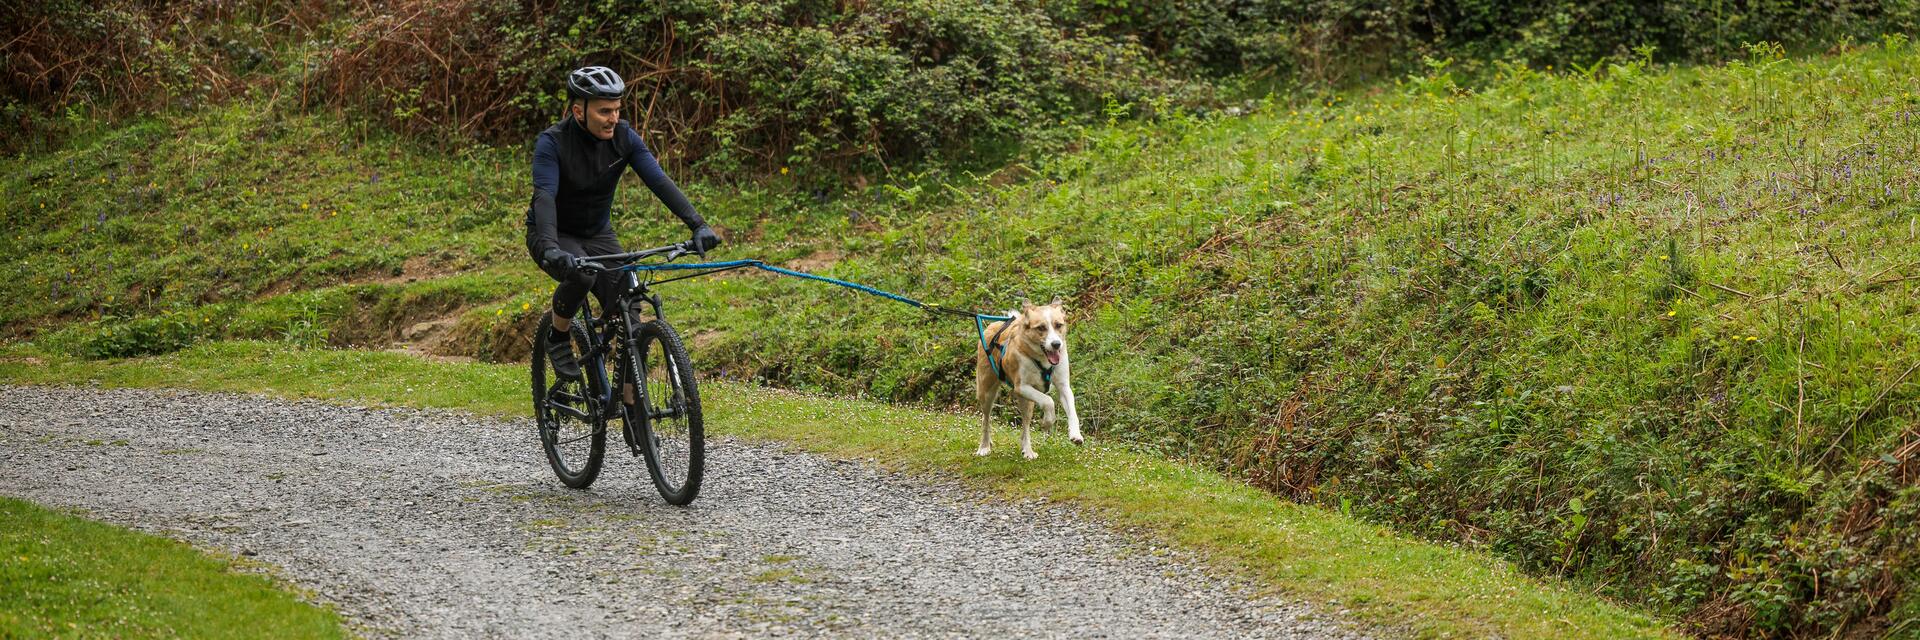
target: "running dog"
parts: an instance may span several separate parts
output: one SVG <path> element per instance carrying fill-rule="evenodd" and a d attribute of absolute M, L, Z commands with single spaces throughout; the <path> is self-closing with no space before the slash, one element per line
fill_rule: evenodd
<path fill-rule="evenodd" d="M 1035 405 L 1042 407 L 1045 421 L 1050 425 L 1057 421 L 1055 401 L 1048 394 L 1050 387 L 1057 387 L 1067 418 L 1069 439 L 1076 444 L 1083 443 L 1070 382 L 1070 367 L 1065 338 L 1067 322 L 1060 300 L 1056 299 L 1047 305 L 1035 306 L 1022 299 L 1020 311 L 1008 313 L 1012 320 L 987 325 L 984 330 L 985 339 L 976 353 L 976 400 L 984 418 L 977 456 L 988 456 L 992 449 L 992 409 L 1004 385 L 1011 388 L 1022 408 L 1021 450 L 1027 460 L 1037 459 L 1030 437 Z"/>

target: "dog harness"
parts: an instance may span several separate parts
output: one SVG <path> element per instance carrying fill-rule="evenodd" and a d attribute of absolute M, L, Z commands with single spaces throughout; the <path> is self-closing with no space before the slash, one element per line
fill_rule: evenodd
<path fill-rule="evenodd" d="M 1005 344 L 999 342 L 999 338 L 1012 321 L 1008 321 L 997 329 L 991 340 L 985 341 L 984 348 L 988 360 L 1000 381 L 1011 388 L 1012 384 L 1000 364 L 999 360 L 1005 358 L 1006 348 Z M 1041 371 L 1043 384 L 1041 390 L 1044 394 L 1050 392 L 1051 375 L 1056 365 L 1052 366 L 1041 366 L 1041 361 L 1035 358 L 1034 363 Z M 999 357 L 994 356 L 996 348 L 1000 353 Z"/>

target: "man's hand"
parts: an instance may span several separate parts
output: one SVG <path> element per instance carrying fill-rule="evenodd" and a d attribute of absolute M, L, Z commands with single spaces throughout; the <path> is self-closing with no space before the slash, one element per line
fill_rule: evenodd
<path fill-rule="evenodd" d="M 721 245 L 721 240 L 709 226 L 702 224 L 693 231 L 692 238 L 690 243 L 695 251 L 703 255 L 707 251 Z"/>
<path fill-rule="evenodd" d="M 557 271 L 561 279 L 569 278 L 574 274 L 577 262 L 575 256 L 563 250 L 555 248 L 547 250 L 542 257 L 542 263 L 550 269 Z"/>

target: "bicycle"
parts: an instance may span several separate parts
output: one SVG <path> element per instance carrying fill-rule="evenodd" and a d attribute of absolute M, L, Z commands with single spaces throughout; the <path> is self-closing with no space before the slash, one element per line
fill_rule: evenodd
<path fill-rule="evenodd" d="M 586 302 L 571 323 L 570 333 L 583 374 L 578 380 L 558 376 L 538 347 L 553 333 L 552 312 L 545 314 L 535 332 L 531 372 L 534 411 L 543 448 L 556 475 L 569 488 L 586 488 L 596 480 L 602 468 L 609 420 L 620 419 L 623 438 L 632 454 L 644 458 L 656 488 L 668 504 L 687 505 L 697 497 L 703 476 L 704 438 L 699 397 L 690 359 L 679 336 L 665 318 L 660 297 L 648 289 L 653 282 L 622 266 L 651 258 L 667 262 L 696 253 L 688 242 L 635 252 L 577 258 L 576 267 L 596 276 L 605 271 L 624 270 L 626 277 L 622 292 L 597 320 Z M 651 319 L 642 320 L 642 304 L 652 307 Z"/>

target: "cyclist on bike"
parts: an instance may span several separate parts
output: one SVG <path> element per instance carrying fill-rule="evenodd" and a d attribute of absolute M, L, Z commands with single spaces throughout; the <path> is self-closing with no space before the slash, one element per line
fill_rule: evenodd
<path fill-rule="evenodd" d="M 568 114 L 558 123 L 541 132 L 534 143 L 531 173 L 534 194 L 526 219 L 527 249 L 540 268 L 558 282 L 552 297 L 553 338 L 536 347 L 536 358 L 543 348 L 557 374 L 575 380 L 582 375 L 569 336 L 571 321 L 590 290 L 605 310 L 621 292 L 620 271 L 606 271 L 594 276 L 580 273 L 576 264 L 579 257 L 623 252 L 611 224 L 610 207 L 623 170 L 631 166 L 650 190 L 693 232 L 689 248 L 704 253 L 722 242 L 669 177 L 631 125 L 619 117 L 624 81 L 607 67 L 589 66 L 572 71 L 567 77 Z"/>

